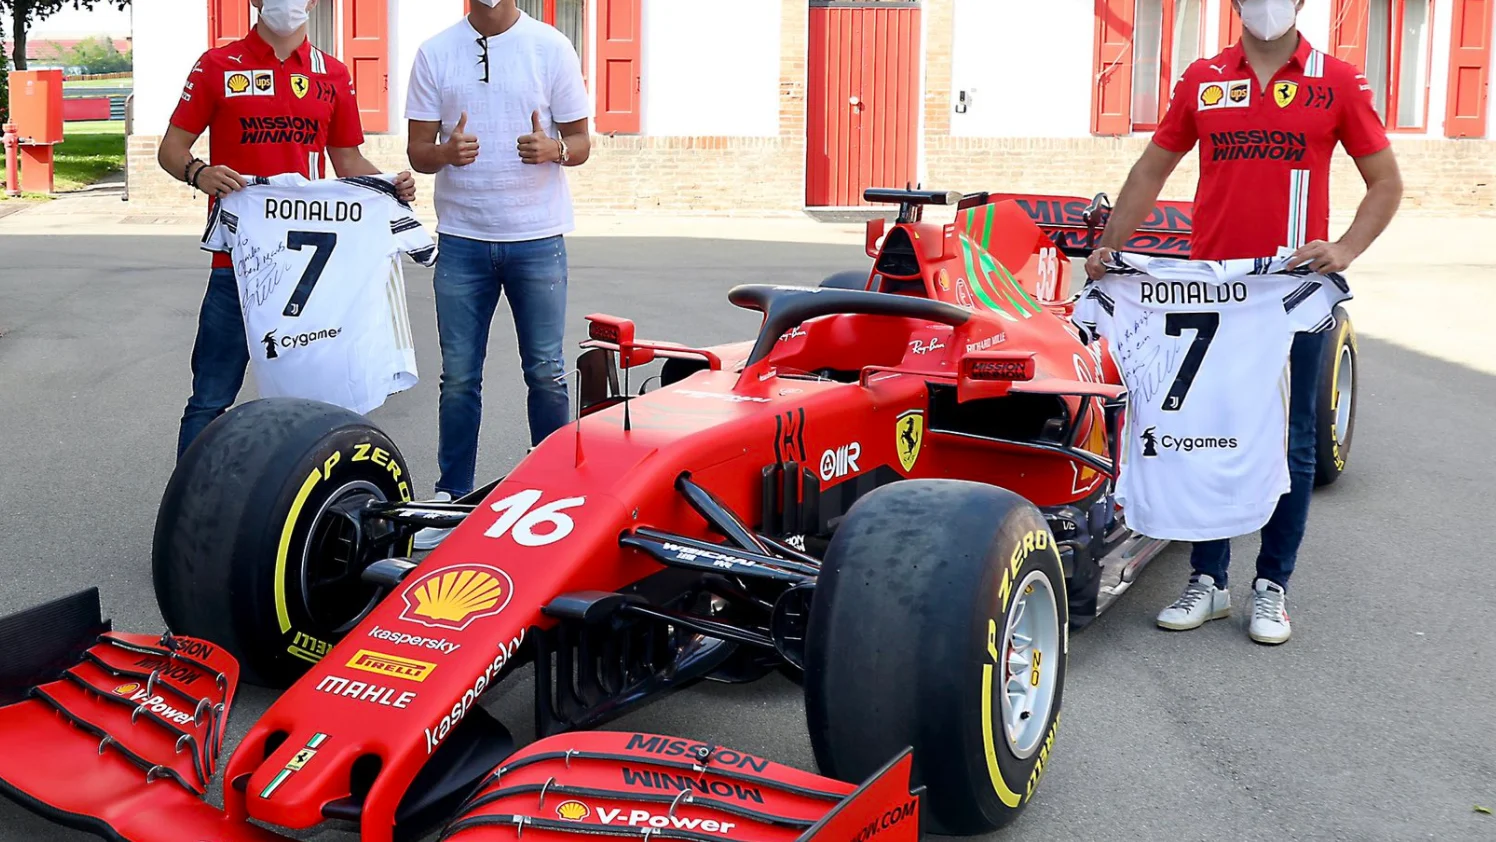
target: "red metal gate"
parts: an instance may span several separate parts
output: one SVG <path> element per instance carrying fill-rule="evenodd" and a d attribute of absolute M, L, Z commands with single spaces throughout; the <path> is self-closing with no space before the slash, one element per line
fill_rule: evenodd
<path fill-rule="evenodd" d="M 861 198 L 865 188 L 876 186 L 901 187 L 914 180 L 918 145 L 917 130 L 922 91 L 919 84 L 921 29 L 919 3 L 888 0 L 810 0 L 807 105 L 807 207 L 848 207 L 868 204 Z"/>

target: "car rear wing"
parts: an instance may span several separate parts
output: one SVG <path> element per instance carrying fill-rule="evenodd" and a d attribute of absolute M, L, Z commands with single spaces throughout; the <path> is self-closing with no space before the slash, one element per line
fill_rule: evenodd
<path fill-rule="evenodd" d="M 1104 192 L 1089 200 L 1077 197 L 1013 193 L 985 193 L 967 197 L 961 201 L 961 208 L 1010 201 L 1016 203 L 1065 255 L 1084 258 L 1095 248 L 1110 216 L 1111 202 Z M 1157 203 L 1122 250 L 1144 255 L 1188 259 L 1191 251 L 1193 202 L 1163 201 Z"/>

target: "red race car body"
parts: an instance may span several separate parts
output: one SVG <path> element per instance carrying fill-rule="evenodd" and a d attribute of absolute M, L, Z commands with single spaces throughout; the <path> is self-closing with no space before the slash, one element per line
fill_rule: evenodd
<path fill-rule="evenodd" d="M 369 842 L 392 842 L 447 821 L 447 838 L 474 840 L 575 833 L 696 839 L 915 839 L 922 826 L 972 833 L 1006 823 L 1033 795 L 1054 742 L 1061 679 L 1003 641 L 1029 555 L 1053 557 L 1053 611 L 1061 664 L 1067 625 L 1082 625 L 1122 591 L 1163 544 L 1128 534 L 1108 494 L 1125 391 L 1108 352 L 1069 322 L 1070 255 L 1085 251 L 1080 229 L 1096 230 L 1097 203 L 1044 198 L 869 190 L 869 199 L 901 203 L 899 222 L 870 222 L 866 250 L 875 263 L 856 288 L 739 286 L 729 300 L 765 315 L 756 340 L 700 349 L 638 339 L 629 320 L 595 314 L 580 364 L 580 417 L 542 443 L 506 476 L 458 502 L 413 503 L 399 450 L 352 421 L 304 444 L 288 444 L 319 410 L 257 402 L 221 418 L 176 470 L 157 532 L 157 592 L 173 632 L 161 638 L 109 633 L 88 593 L 0 623 L 0 653 L 18 650 L 20 629 L 42 629 L 43 656 L 0 673 L 0 787 L 13 798 L 56 819 L 130 842 L 269 839 L 334 820 L 352 824 Z M 839 727 L 823 640 L 839 639 L 821 593 L 859 503 L 884 488 L 924 481 L 1007 489 L 1034 511 L 1012 547 L 999 534 L 951 598 L 978 592 L 951 689 L 919 688 L 972 714 L 948 742 L 978 783 L 969 793 L 919 762 L 957 762 L 896 733 L 876 758 L 853 763 L 827 732 Z M 671 737 L 593 730 L 644 702 L 698 679 L 751 680 L 773 669 L 804 671 L 817 756 L 837 774 L 815 775 L 729 749 Z M 215 771 L 240 669 L 282 692 L 224 763 L 222 810 L 202 800 Z M 480 704 L 486 690 L 526 665 L 535 669 L 537 742 L 521 750 Z M 320 622 L 315 588 L 324 555 L 357 605 L 337 622 Z M 1187 254 L 1187 208 L 1160 207 L 1154 250 Z M 450 525 L 451 535 L 419 563 L 405 555 L 413 530 Z M 1027 726 L 1000 687 L 1031 684 L 1042 722 Z M 664 360 L 659 388 L 630 396 L 631 371 Z M 927 204 L 958 205 L 949 224 L 921 221 Z M 246 577 L 220 587 L 201 577 L 221 566 Z M 215 509 L 213 531 L 185 513 L 194 504 Z M 947 798 L 934 825 L 925 798 Z"/>

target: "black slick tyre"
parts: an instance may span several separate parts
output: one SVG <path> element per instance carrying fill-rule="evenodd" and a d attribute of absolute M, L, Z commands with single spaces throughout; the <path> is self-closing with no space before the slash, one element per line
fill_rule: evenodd
<path fill-rule="evenodd" d="M 1065 678 L 1068 612 L 1063 570 L 1048 527 L 1040 511 L 1019 495 L 990 485 L 954 480 L 905 480 L 871 491 L 852 507 L 829 544 L 811 607 L 804 683 L 809 734 L 821 773 L 849 782 L 862 782 L 906 747 L 913 747 L 914 787 L 925 786 L 921 816 L 925 832 L 946 835 L 980 835 L 1011 824 L 1032 798 L 1052 755 Z"/>
<path fill-rule="evenodd" d="M 356 549 L 369 539 L 355 512 L 368 501 L 409 501 L 412 484 L 407 464 L 392 441 L 361 415 L 326 403 L 288 398 L 251 401 L 216 418 L 181 457 L 168 484 L 158 512 L 153 549 L 153 583 L 162 616 L 173 633 L 202 638 L 228 649 L 241 663 L 244 680 L 264 687 L 286 687 L 300 676 L 371 609 L 381 593 L 358 576 L 372 558 L 359 559 Z M 409 554 L 408 536 L 381 555 Z"/>
<path fill-rule="evenodd" d="M 1316 488 L 1334 483 L 1344 471 L 1348 463 L 1356 412 L 1356 376 L 1359 372 L 1357 337 L 1349 316 L 1341 306 L 1334 308 L 1336 323 L 1325 343 L 1321 365 L 1318 394 L 1316 400 Z"/>

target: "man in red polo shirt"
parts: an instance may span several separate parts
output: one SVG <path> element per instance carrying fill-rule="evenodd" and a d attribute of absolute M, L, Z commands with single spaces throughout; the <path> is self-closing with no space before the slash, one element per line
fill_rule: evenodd
<path fill-rule="evenodd" d="M 345 65 L 310 44 L 307 38 L 308 9 L 318 0 L 250 0 L 259 13 L 257 24 L 244 39 L 204 53 L 193 67 L 158 153 L 158 163 L 167 173 L 208 195 L 210 213 L 214 200 L 246 186 L 245 176 L 270 176 L 296 172 L 310 179 L 324 178 L 329 161 L 339 177 L 378 174 L 381 170 L 363 156 L 359 148 L 364 139 L 350 73 Z M 202 303 L 192 361 L 193 391 L 182 417 L 178 443 L 178 459 L 208 424 L 231 406 L 243 383 L 249 359 L 236 281 L 229 255 L 215 252 L 209 283 Z M 395 182 L 402 200 L 415 200 L 414 178 L 406 171 Z M 210 164 L 193 157 L 191 146 L 208 129 Z"/>
<path fill-rule="evenodd" d="M 1294 26 L 1304 0 L 1232 0 L 1245 29 L 1239 42 L 1214 57 L 1193 62 L 1176 86 L 1166 116 L 1121 189 L 1098 249 L 1086 262 L 1088 278 L 1104 275 L 1103 261 L 1130 238 L 1154 206 L 1161 189 L 1183 156 L 1199 143 L 1200 177 L 1194 204 L 1192 260 L 1218 260 L 1275 256 L 1283 249 L 1293 252 L 1289 267 L 1306 266 L 1318 273 L 1343 272 L 1385 230 L 1400 203 L 1403 182 L 1366 79 L 1354 66 L 1314 49 Z M 1258 643 L 1283 643 L 1290 635 L 1285 593 L 1306 525 L 1314 478 L 1316 398 L 1325 333 L 1298 333 L 1291 350 L 1288 460 L 1292 484 L 1261 533 L 1249 634 Z M 1193 544 L 1191 579 L 1180 598 L 1159 614 L 1158 625 L 1173 630 L 1191 629 L 1229 614 L 1229 539 Z M 1338 240 L 1329 241 L 1329 178 L 1332 154 L 1338 142 L 1354 160 L 1368 188 L 1351 226 Z"/>

